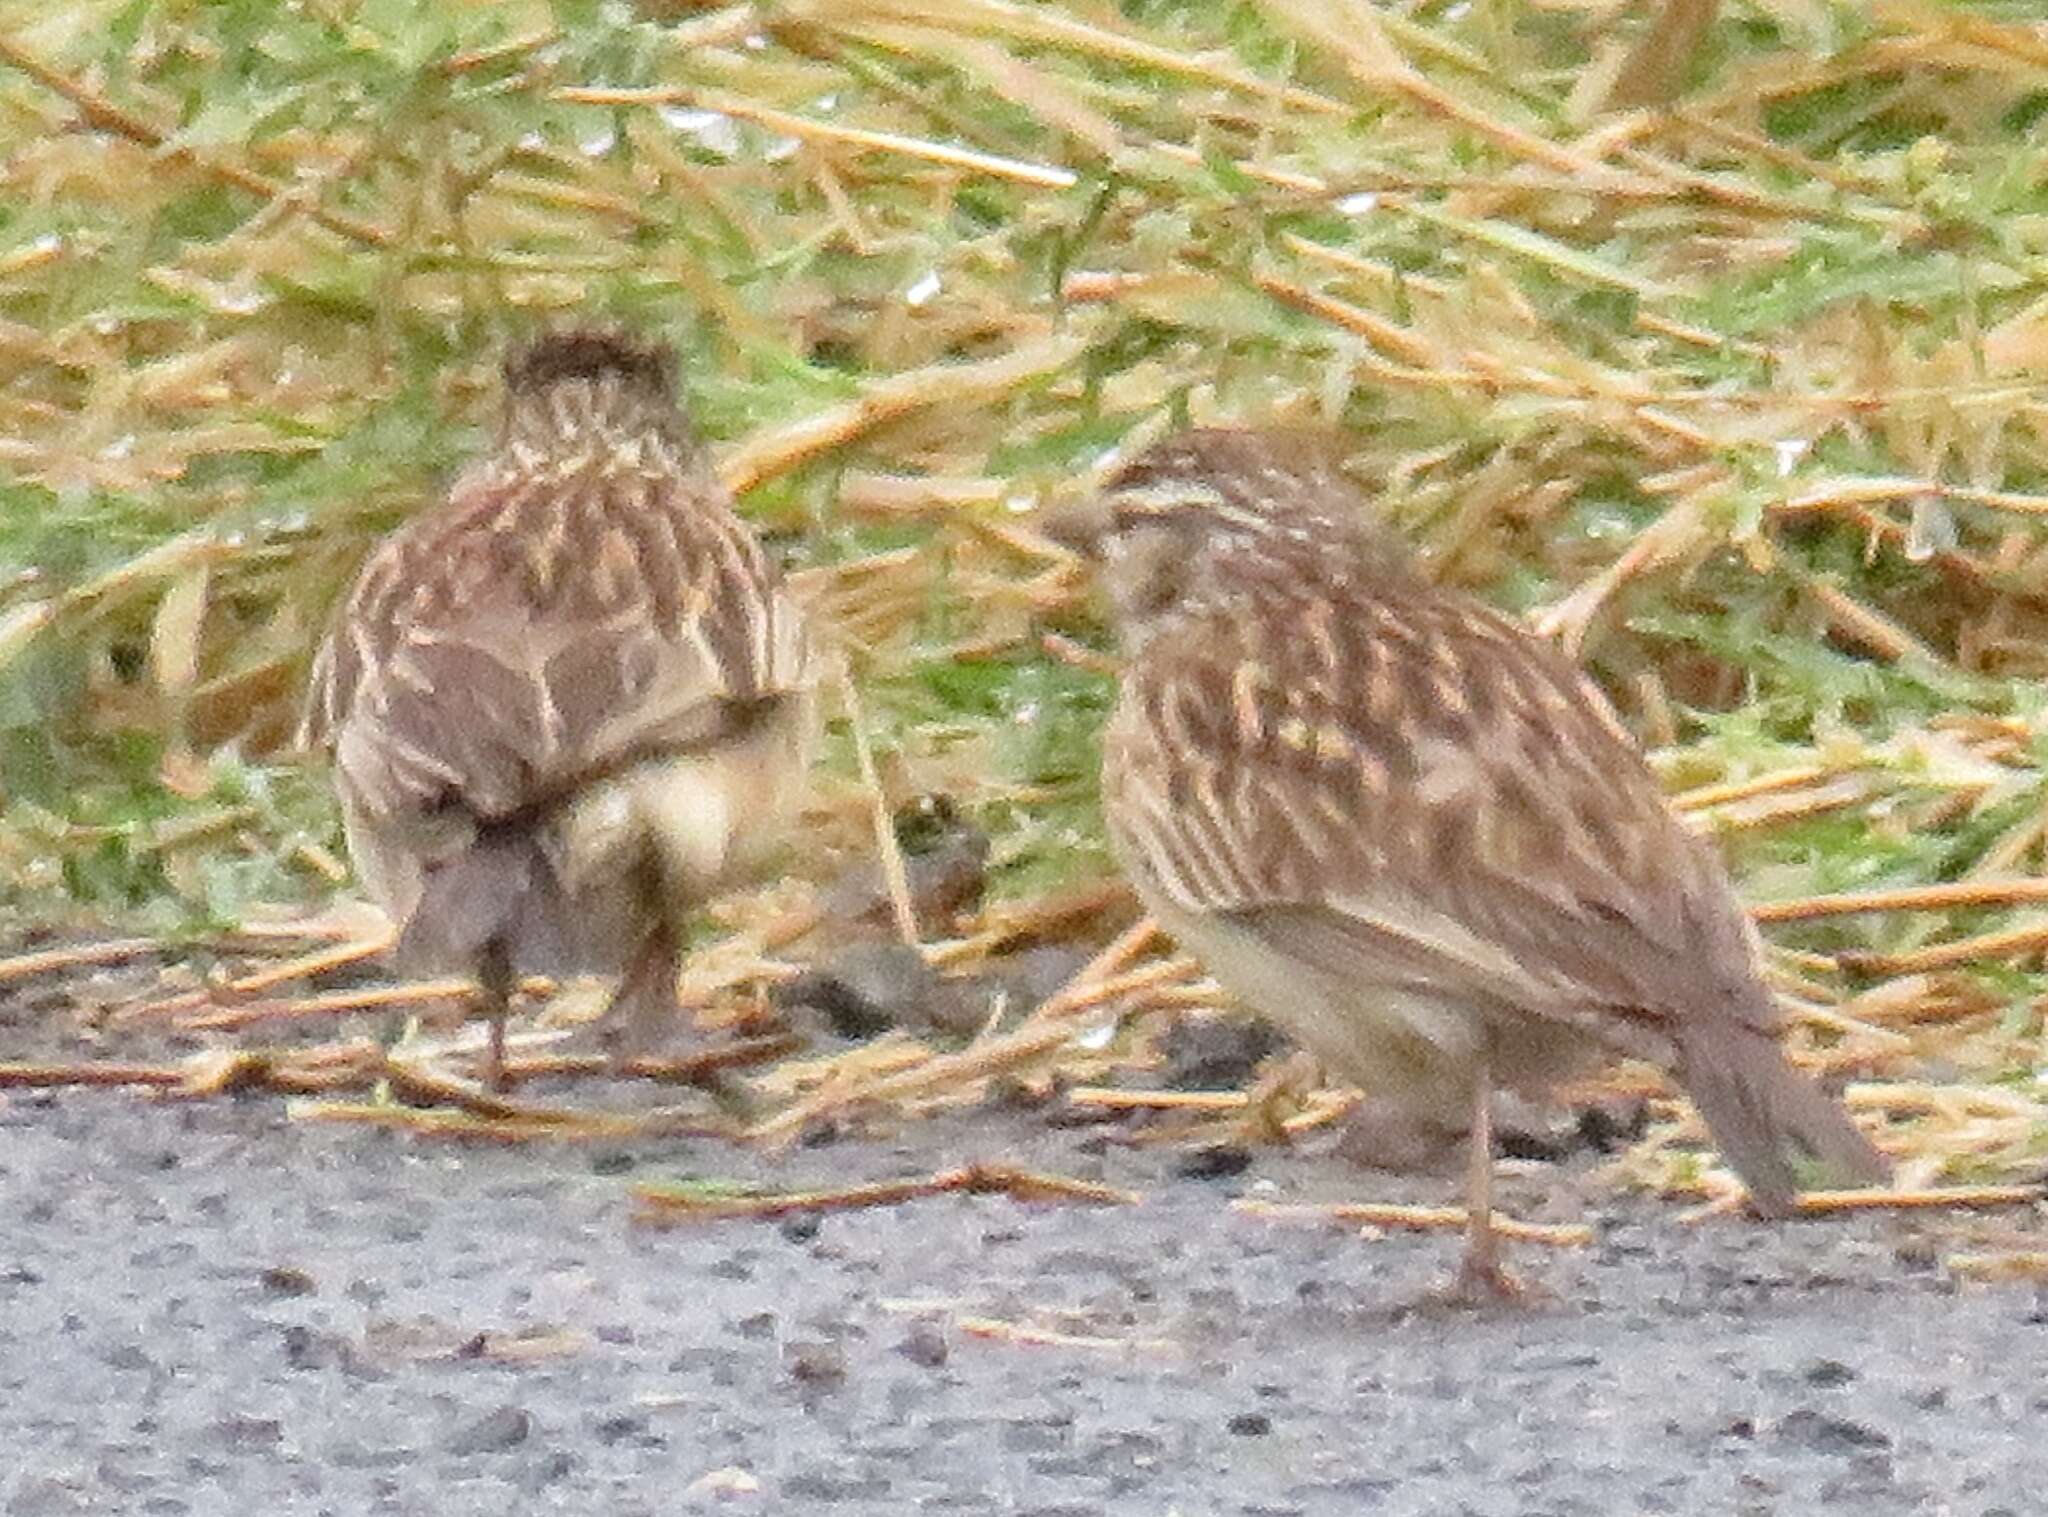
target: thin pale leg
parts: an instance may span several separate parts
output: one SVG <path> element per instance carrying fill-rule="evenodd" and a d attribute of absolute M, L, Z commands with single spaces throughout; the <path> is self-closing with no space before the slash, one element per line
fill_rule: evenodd
<path fill-rule="evenodd" d="M 619 991 L 605 1017 L 603 1035 L 614 1077 L 629 1074 L 632 1059 L 654 1045 L 678 1013 L 677 987 L 685 960 L 678 933 L 665 926 L 654 929 L 630 962 Z M 726 1073 L 712 1069 L 694 1082 L 714 1097 L 736 1120 L 751 1121 L 755 1113 L 744 1089 Z"/>
<path fill-rule="evenodd" d="M 488 1088 L 502 1092 L 510 1087 L 505 1068 L 506 1025 L 516 984 L 508 947 L 502 938 L 495 936 L 486 942 L 476 971 L 483 1011 L 490 1026 L 484 1068 L 484 1080 Z"/>
<path fill-rule="evenodd" d="M 677 1011 L 677 990 L 683 959 L 679 934 L 671 917 L 673 891 L 655 850 L 645 851 L 632 872 L 633 913 L 643 913 L 647 929 L 625 963 L 620 984 L 599 1024 L 599 1041 L 607 1053 L 614 1077 L 625 1074 L 631 1059 L 647 1052 L 666 1032 Z"/>
<path fill-rule="evenodd" d="M 663 925 L 650 932 L 628 962 L 620 987 L 604 1016 L 602 1036 L 615 1075 L 624 1073 L 630 1060 L 653 1046 L 677 1010 L 677 988 L 682 966 L 682 955 L 675 931 Z"/>
<path fill-rule="evenodd" d="M 489 1017 L 488 1038 L 485 1066 L 485 1079 L 490 1089 L 502 1092 L 510 1088 L 510 1082 L 506 1074 L 506 1033 L 507 1011 L 501 1010 Z"/>
<path fill-rule="evenodd" d="M 1465 1249 L 1453 1291 L 1455 1300 L 1474 1303 L 1519 1299 L 1524 1289 L 1500 1262 L 1500 1239 L 1492 1220 L 1493 1163 L 1491 1135 L 1491 1085 L 1488 1065 L 1483 1060 L 1475 1070 L 1466 1185 L 1467 1223 Z"/>

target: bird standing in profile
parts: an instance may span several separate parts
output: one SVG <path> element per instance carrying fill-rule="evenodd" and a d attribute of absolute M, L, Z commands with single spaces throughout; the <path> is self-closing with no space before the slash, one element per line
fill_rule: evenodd
<path fill-rule="evenodd" d="M 504 408 L 495 446 L 459 476 L 446 498 L 393 534 L 367 559 L 320 652 L 313 674 L 303 738 L 331 750 L 351 854 L 363 883 L 397 924 L 397 960 L 407 971 L 472 973 L 491 1027 L 487 1078 L 504 1084 L 504 1023 L 520 975 L 622 974 L 604 1029 L 615 1056 L 642 1049 L 675 1009 L 685 916 L 758 859 L 797 800 L 814 732 L 815 665 L 802 618 L 733 503 L 677 401 L 673 351 L 606 330 L 572 330 L 538 338 L 506 361 Z"/>
<path fill-rule="evenodd" d="M 1606 1052 L 1660 1064 L 1684 1086 L 1761 1212 L 1778 1217 L 1797 1209 L 1796 1155 L 1853 1182 L 1883 1182 L 1889 1165 L 1832 1098 L 1785 1060 L 1751 925 L 1713 851 L 1679 824 L 1638 751 L 1592 684 L 1552 645 L 1472 599 L 1424 580 L 1336 467 L 1330 443 L 1308 435 L 1205 429 L 1163 442 L 1120 469 L 1099 497 L 1048 519 L 1047 530 L 1094 561 L 1112 604 L 1126 662 L 1104 745 L 1104 808 L 1116 852 L 1154 915 L 1229 988 L 1349 1079 L 1471 1143 L 1462 1295 L 1511 1292 L 1490 1223 L 1490 1097 L 1495 1082 L 1534 1093 Z"/>

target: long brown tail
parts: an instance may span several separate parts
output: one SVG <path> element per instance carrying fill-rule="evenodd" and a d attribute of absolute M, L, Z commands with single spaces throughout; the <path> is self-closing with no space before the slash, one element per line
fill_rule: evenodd
<path fill-rule="evenodd" d="M 1727 1160 L 1745 1182 L 1755 1208 L 1767 1216 L 1784 1216 L 1796 1211 L 1799 1186 L 1793 1163 L 1802 1157 L 1839 1182 L 1874 1186 L 1889 1181 L 1891 1165 L 1856 1126 L 1840 1103 L 1789 1063 L 1775 1041 L 1766 1034 L 1721 1026 L 1682 1050 L 1677 1074 Z"/>

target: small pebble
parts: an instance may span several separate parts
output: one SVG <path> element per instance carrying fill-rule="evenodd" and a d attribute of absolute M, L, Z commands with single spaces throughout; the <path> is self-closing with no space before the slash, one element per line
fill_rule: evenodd
<path fill-rule="evenodd" d="M 757 1494 L 761 1488 L 760 1480 L 750 1472 L 738 1466 L 727 1466 L 706 1473 L 693 1482 L 684 1492 L 685 1497 L 708 1496 L 723 1498 L 732 1496 Z"/>
<path fill-rule="evenodd" d="M 1893 1440 L 1887 1434 L 1866 1424 L 1804 1408 L 1794 1411 L 1779 1420 L 1772 1431 L 1778 1442 L 1806 1448 L 1819 1453 L 1846 1454 L 1867 1449 L 1888 1448 Z"/>
<path fill-rule="evenodd" d="M 280 1265 L 261 1270 L 259 1277 L 260 1286 L 269 1294 L 285 1297 L 298 1297 L 316 1294 L 318 1289 L 317 1283 L 307 1271 L 297 1267 Z"/>
<path fill-rule="evenodd" d="M 291 1324 L 282 1329 L 282 1339 L 285 1359 L 289 1369 L 304 1370 L 323 1368 L 340 1362 L 340 1356 L 331 1337 L 302 1324 Z"/>
<path fill-rule="evenodd" d="M 901 943 L 859 943 L 843 949 L 823 963 L 777 986 L 770 995 L 775 1005 L 786 1008 L 804 1007 L 822 1013 L 835 1033 L 849 1039 L 868 1039 L 894 1026 L 928 1021 L 923 1009 L 941 993 L 941 979 L 918 950 Z"/>
<path fill-rule="evenodd" d="M 272 1447 L 282 1441 L 282 1425 L 277 1419 L 246 1417 L 228 1417 L 215 1422 L 212 1430 L 216 1439 L 231 1449 L 255 1449 Z"/>
<path fill-rule="evenodd" d="M 1598 1154 L 1613 1154 L 1637 1142 L 1647 1132 L 1650 1112 L 1648 1102 L 1640 1101 L 1595 1105 L 1580 1110 L 1577 1121 L 1577 1135 L 1586 1148 Z"/>
<path fill-rule="evenodd" d="M 1194 1151 L 1182 1157 L 1175 1166 L 1175 1172 L 1179 1177 L 1200 1180 L 1226 1178 L 1242 1174 L 1252 1164 L 1252 1154 L 1248 1148 L 1231 1144 L 1214 1144 Z"/>
<path fill-rule="evenodd" d="M 102 1360 L 108 1367 L 121 1371 L 142 1371 L 156 1369 L 155 1363 L 136 1343 L 111 1347 L 101 1355 Z"/>
<path fill-rule="evenodd" d="M 15 1486 L 5 1510 L 9 1517 L 67 1517 L 92 1511 L 98 1504 L 82 1490 L 64 1481 L 48 1477 L 24 1477 Z"/>
<path fill-rule="evenodd" d="M 818 1341 L 792 1343 L 786 1346 L 784 1353 L 785 1366 L 790 1376 L 801 1384 L 817 1388 L 831 1388 L 843 1383 L 847 1376 L 848 1365 L 845 1353 L 836 1343 Z"/>
<path fill-rule="evenodd" d="M 781 1236 L 790 1242 L 809 1242 L 818 1236 L 822 1222 L 820 1215 L 814 1211 L 793 1213 L 782 1219 L 778 1227 Z"/>
<path fill-rule="evenodd" d="M 578 1465 L 577 1457 L 566 1451 L 556 1450 L 532 1467 L 522 1483 L 530 1490 L 537 1490 L 564 1480 L 576 1472 Z"/>
<path fill-rule="evenodd" d="M 443 1443 L 445 1452 L 458 1455 L 468 1455 L 508 1451 L 525 1442 L 532 1431 L 531 1417 L 525 1409 L 508 1403 L 453 1431 Z"/>
<path fill-rule="evenodd" d="M 595 1425 L 593 1430 L 600 1441 L 608 1445 L 615 1444 L 628 1440 L 643 1441 L 649 1427 L 645 1416 L 634 1413 L 620 1413 L 601 1418 Z"/>
<path fill-rule="evenodd" d="M 927 1368 L 937 1368 L 945 1364 L 949 1356 L 949 1344 L 943 1329 L 934 1323 L 920 1322 L 912 1325 L 897 1347 L 897 1351 L 912 1362 Z"/>
<path fill-rule="evenodd" d="M 1164 1083 L 1172 1089 L 1235 1089 L 1247 1084 L 1259 1063 L 1285 1046 L 1279 1034 L 1265 1020 L 1235 1013 L 1214 1013 L 1178 1017 L 1161 1042 L 1165 1062 Z"/>

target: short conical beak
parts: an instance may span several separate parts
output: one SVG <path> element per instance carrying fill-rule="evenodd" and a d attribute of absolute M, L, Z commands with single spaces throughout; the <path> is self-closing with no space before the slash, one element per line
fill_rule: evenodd
<path fill-rule="evenodd" d="M 1101 495 L 1092 493 L 1085 497 L 1059 503 L 1039 513 L 1034 520 L 1038 530 L 1055 543 L 1085 557 L 1093 557 L 1113 524 L 1112 513 Z"/>

